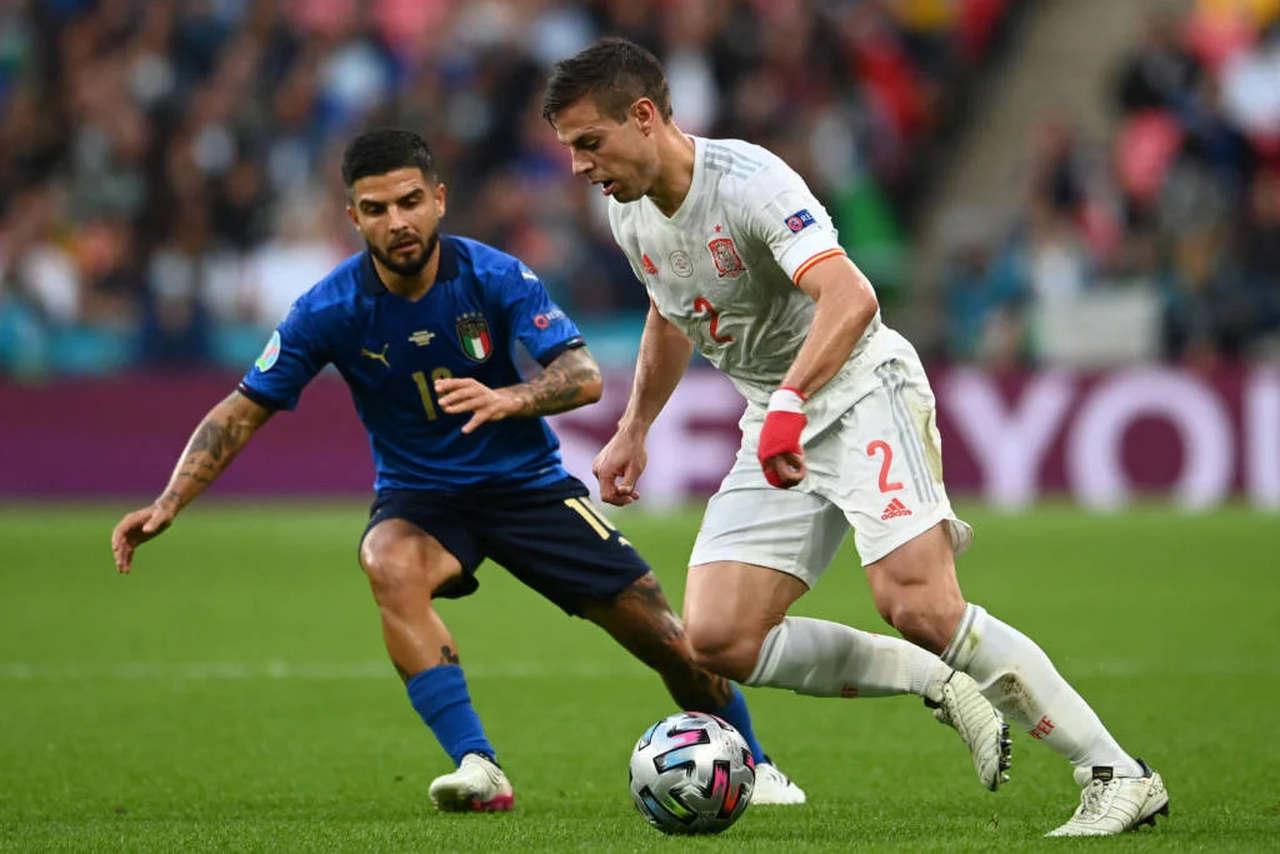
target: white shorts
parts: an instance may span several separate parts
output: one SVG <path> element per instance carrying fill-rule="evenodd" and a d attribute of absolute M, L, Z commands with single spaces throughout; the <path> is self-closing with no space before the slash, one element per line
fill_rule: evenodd
<path fill-rule="evenodd" d="M 796 576 L 811 588 L 833 559 L 850 526 L 854 529 L 856 549 L 863 564 L 873 563 L 944 520 L 957 555 L 971 545 L 973 529 L 955 515 L 942 484 L 941 439 L 936 426 L 934 397 L 920 361 L 910 343 L 893 333 L 894 341 L 872 371 L 864 393 L 853 405 L 804 442 L 807 477 L 789 491 L 769 486 L 755 454 L 765 411 L 750 404 L 742 420 L 743 440 L 733 467 L 709 503 L 689 561 L 692 566 L 718 561 L 736 561 L 769 567 Z"/>

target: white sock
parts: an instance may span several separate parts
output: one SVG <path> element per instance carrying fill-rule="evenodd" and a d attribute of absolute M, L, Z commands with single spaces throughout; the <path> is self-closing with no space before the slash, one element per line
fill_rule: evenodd
<path fill-rule="evenodd" d="M 803 617 L 787 617 L 765 637 L 755 669 L 745 684 L 786 688 L 801 694 L 820 696 L 873 697 L 909 693 L 936 698 L 942 685 L 953 671 L 936 656 L 901 639 L 861 631 L 838 623 Z"/>
<path fill-rule="evenodd" d="M 1063 756 L 1075 767 L 1111 766 L 1116 776 L 1142 776 L 1141 768 L 1117 743 L 1085 701 L 1056 670 L 1045 653 L 1025 635 L 990 615 L 980 606 L 969 604 L 949 644 L 942 654 L 943 661 L 975 678 L 984 696 L 1013 722 Z"/>

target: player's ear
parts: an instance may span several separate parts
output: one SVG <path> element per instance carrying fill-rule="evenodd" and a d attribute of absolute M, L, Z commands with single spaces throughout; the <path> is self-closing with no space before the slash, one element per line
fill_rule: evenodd
<path fill-rule="evenodd" d="M 359 222 L 355 208 L 352 204 L 348 203 L 345 209 L 347 216 L 354 226 L 359 230 Z"/>
<path fill-rule="evenodd" d="M 437 182 L 434 193 L 434 200 L 436 208 L 437 219 L 443 217 L 446 211 L 447 191 L 446 185 L 442 182 Z"/>
<path fill-rule="evenodd" d="M 647 136 L 652 132 L 657 116 L 656 107 L 650 99 L 643 97 L 636 100 L 631 106 L 630 114 L 643 134 Z"/>

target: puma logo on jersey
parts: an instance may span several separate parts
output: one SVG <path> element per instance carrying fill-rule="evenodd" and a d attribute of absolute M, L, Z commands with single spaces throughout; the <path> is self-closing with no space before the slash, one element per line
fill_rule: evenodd
<path fill-rule="evenodd" d="M 416 344 L 417 346 L 424 347 L 430 344 L 436 333 L 426 330 L 420 330 L 411 334 L 408 339 L 412 343 Z"/>
<path fill-rule="evenodd" d="M 646 273 L 652 275 L 656 275 L 658 272 L 658 268 L 647 254 L 642 254 L 642 265 Z"/>
<path fill-rule="evenodd" d="M 360 354 L 362 357 L 366 357 L 375 361 L 381 361 L 389 370 L 390 366 L 387 357 L 387 352 L 389 347 L 389 343 L 384 343 L 381 352 L 374 352 L 366 348 L 361 347 Z"/>

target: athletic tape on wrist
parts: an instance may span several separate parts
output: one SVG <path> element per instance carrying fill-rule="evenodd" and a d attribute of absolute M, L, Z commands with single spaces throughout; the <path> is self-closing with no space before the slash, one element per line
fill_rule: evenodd
<path fill-rule="evenodd" d="M 804 394 L 795 389 L 784 386 L 774 391 L 769 398 L 768 411 L 772 412 L 777 411 L 802 413 L 805 400 Z"/>

